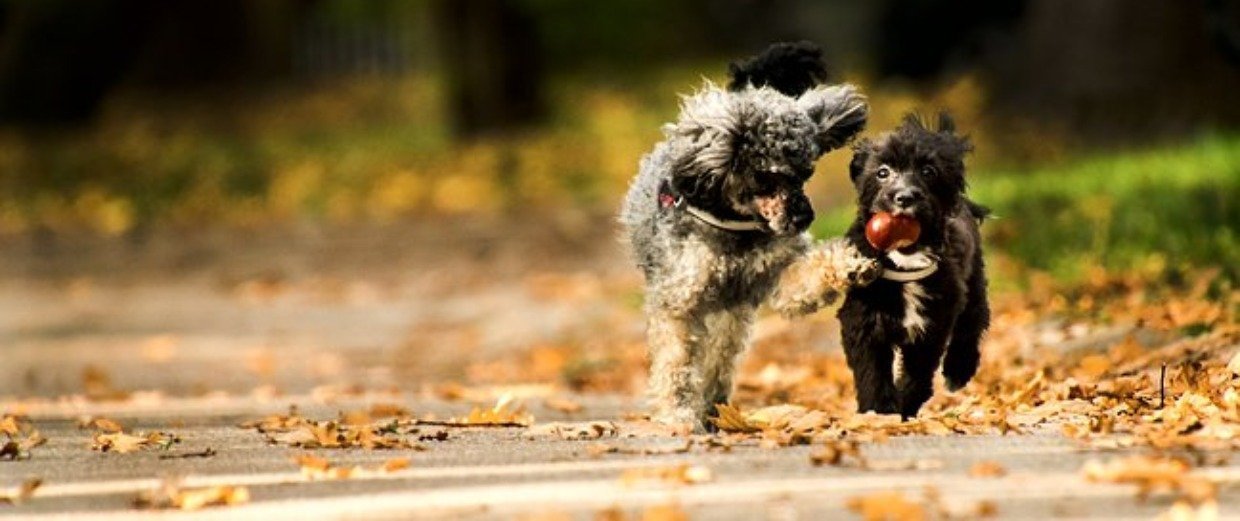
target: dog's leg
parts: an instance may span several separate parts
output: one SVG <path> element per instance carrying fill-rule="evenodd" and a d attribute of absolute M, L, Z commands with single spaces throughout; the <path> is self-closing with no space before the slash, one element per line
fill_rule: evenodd
<path fill-rule="evenodd" d="M 881 265 L 876 261 L 862 255 L 845 239 L 836 239 L 815 245 L 785 268 L 769 301 L 772 308 L 786 316 L 805 315 L 840 302 L 848 288 L 858 285 L 863 286 L 873 281 L 881 272 Z"/>
<path fill-rule="evenodd" d="M 873 411 L 882 414 L 893 414 L 897 412 L 897 394 L 892 371 L 894 356 L 892 344 L 883 333 L 885 324 L 861 304 L 847 300 L 839 312 L 842 326 L 842 341 L 847 361 L 853 375 L 859 412 Z"/>
<path fill-rule="evenodd" d="M 986 283 L 981 270 L 976 269 L 970 281 L 967 300 L 964 310 L 957 320 L 943 362 L 943 372 L 948 390 L 955 391 L 963 387 L 976 374 L 980 359 L 980 344 L 981 336 L 989 326 L 990 318 L 990 311 L 986 293 Z"/>
<path fill-rule="evenodd" d="M 702 430 L 701 418 L 706 408 L 703 390 L 704 376 L 699 363 L 695 360 L 695 336 L 690 318 L 673 314 L 657 306 L 651 306 L 648 312 L 648 338 L 650 362 L 649 393 L 655 410 L 652 418 L 662 423 L 688 425 L 695 430 Z"/>
<path fill-rule="evenodd" d="M 705 324 L 709 341 L 704 343 L 703 355 L 706 360 L 704 375 L 705 385 L 704 397 L 708 416 L 714 416 L 714 404 L 728 404 L 733 387 L 734 376 L 739 357 L 748 345 L 755 310 L 749 306 L 715 313 L 707 317 Z M 709 422 L 704 417 L 703 422 Z"/>
<path fill-rule="evenodd" d="M 945 338 L 941 335 L 932 335 L 913 343 L 897 347 L 901 356 L 901 371 L 897 378 L 896 385 L 900 413 L 905 419 L 915 417 L 921 407 L 933 394 L 933 377 L 943 353 Z"/>

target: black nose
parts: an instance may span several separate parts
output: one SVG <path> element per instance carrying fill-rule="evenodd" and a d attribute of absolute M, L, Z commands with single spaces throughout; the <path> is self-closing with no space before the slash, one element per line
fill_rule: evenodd
<path fill-rule="evenodd" d="M 805 230 L 814 219 L 814 214 L 812 209 L 807 209 L 800 212 L 795 212 L 791 217 L 791 223 L 794 229 L 801 231 Z"/>
<path fill-rule="evenodd" d="M 920 190 L 912 189 L 904 189 L 894 194 L 893 201 L 898 208 L 908 208 L 914 205 L 922 199 L 922 194 Z"/>

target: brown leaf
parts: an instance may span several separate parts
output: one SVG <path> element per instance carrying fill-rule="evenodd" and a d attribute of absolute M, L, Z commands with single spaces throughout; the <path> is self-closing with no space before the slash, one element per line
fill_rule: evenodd
<path fill-rule="evenodd" d="M 688 521 L 689 517 L 687 513 L 677 505 L 671 504 L 666 505 L 658 505 L 647 508 L 642 512 L 641 521 Z"/>
<path fill-rule="evenodd" d="M 616 437 L 618 430 L 614 423 L 607 421 L 594 421 L 592 422 L 568 423 L 550 423 L 531 426 L 527 431 L 526 436 L 532 439 L 542 437 L 549 437 L 567 440 L 590 440 L 605 437 Z"/>
<path fill-rule="evenodd" d="M 139 508 L 160 509 L 178 509 L 184 511 L 194 511 L 210 506 L 230 506 L 248 502 L 250 498 L 248 488 L 238 486 L 224 485 L 193 489 L 183 489 L 176 483 L 172 481 L 165 481 L 160 487 L 154 490 L 140 493 L 133 503 Z"/>
<path fill-rule="evenodd" d="M 561 398 L 549 397 L 544 400 L 544 405 L 548 408 L 566 414 L 575 414 L 580 412 L 583 410 L 583 406 L 578 402 L 565 398 Z"/>
<path fill-rule="evenodd" d="M 4 490 L 0 490 L 0 504 L 20 505 L 34 496 L 34 492 L 42 485 L 42 479 L 38 478 L 26 479 L 21 485 L 12 489 Z"/>
<path fill-rule="evenodd" d="M 140 433 L 136 435 L 127 434 L 123 432 L 114 432 L 110 433 L 98 433 L 94 435 L 91 449 L 96 451 L 103 452 L 130 453 L 135 451 L 152 448 L 161 448 L 166 449 L 173 444 L 180 442 L 180 438 L 173 434 L 161 432 Z"/>
<path fill-rule="evenodd" d="M 623 472 L 620 479 L 625 486 L 635 486 L 640 484 L 655 483 L 678 485 L 688 485 L 706 482 L 713 479 L 713 475 L 709 468 L 684 463 L 670 466 L 629 469 Z"/>
<path fill-rule="evenodd" d="M 975 462 L 969 469 L 969 476 L 976 478 L 996 478 L 1005 476 L 1007 472 L 1005 468 L 1000 464 L 994 461 L 988 460 Z"/>
<path fill-rule="evenodd" d="M 852 497 L 847 500 L 846 505 L 848 509 L 858 514 L 867 521 L 922 521 L 928 518 L 925 507 L 919 503 L 906 500 L 901 492 L 879 492 L 873 494 Z"/>

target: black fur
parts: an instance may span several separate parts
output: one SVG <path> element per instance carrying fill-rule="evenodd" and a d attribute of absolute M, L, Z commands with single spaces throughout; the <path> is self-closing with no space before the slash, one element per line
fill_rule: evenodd
<path fill-rule="evenodd" d="M 756 87 L 768 86 L 788 96 L 796 97 L 813 87 L 827 82 L 828 75 L 821 48 L 809 41 L 774 43 L 761 54 L 730 64 L 729 73 L 732 79 L 728 86 L 729 90 L 736 91 L 744 88 L 749 85 Z"/>
<path fill-rule="evenodd" d="M 897 267 L 890 258 L 870 245 L 863 234 L 871 215 L 882 210 L 911 214 L 920 221 L 922 232 L 917 243 L 901 251 L 906 254 L 925 252 L 939 259 L 938 271 L 913 284 L 880 279 L 869 286 L 852 288 L 839 312 L 845 353 L 855 380 L 859 410 L 914 416 L 933 393 L 933 376 L 942 358 L 942 370 L 950 390 L 962 388 L 976 373 L 980 356 L 979 340 L 989 325 L 990 316 L 978 226 L 989 211 L 966 198 L 964 156 L 972 149 L 967 139 L 956 134 L 952 119 L 943 113 L 935 130 L 915 116 L 908 116 L 900 127 L 872 141 L 864 140 L 856 144 L 849 172 L 858 193 L 858 214 L 846 237 L 866 255 L 880 259 L 888 269 Z M 906 329 L 906 284 L 921 285 L 924 327 L 918 335 Z M 903 355 L 903 375 L 895 381 L 892 364 L 896 349 Z"/>

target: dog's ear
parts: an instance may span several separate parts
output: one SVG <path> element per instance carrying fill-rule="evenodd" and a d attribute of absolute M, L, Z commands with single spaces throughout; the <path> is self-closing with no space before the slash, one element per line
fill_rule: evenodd
<path fill-rule="evenodd" d="M 938 115 L 938 133 L 955 134 L 956 126 L 954 119 L 948 111 L 941 111 Z"/>
<path fill-rule="evenodd" d="M 950 144 L 953 148 L 952 152 L 958 156 L 962 156 L 972 151 L 973 146 L 968 136 L 956 134 L 957 127 L 954 119 L 948 111 L 941 111 L 938 115 L 937 129 L 936 132 L 947 139 Z"/>
<path fill-rule="evenodd" d="M 807 91 L 796 100 L 798 107 L 806 113 L 817 126 L 815 138 L 822 154 L 842 147 L 864 128 L 868 115 L 868 105 L 865 97 L 853 85 L 837 85 L 828 87 L 820 86 Z"/>
<path fill-rule="evenodd" d="M 854 155 L 849 165 L 849 170 L 850 180 L 855 184 L 864 171 L 865 165 L 870 155 L 871 145 L 869 139 L 861 139 L 853 148 Z"/>
<path fill-rule="evenodd" d="M 732 167 L 745 114 L 744 107 L 739 107 L 729 93 L 712 84 L 708 83 L 704 89 L 682 100 L 680 116 L 676 122 L 664 127 L 675 159 L 672 182 L 674 190 L 689 197 L 711 191 L 717 183 L 721 182 Z"/>

